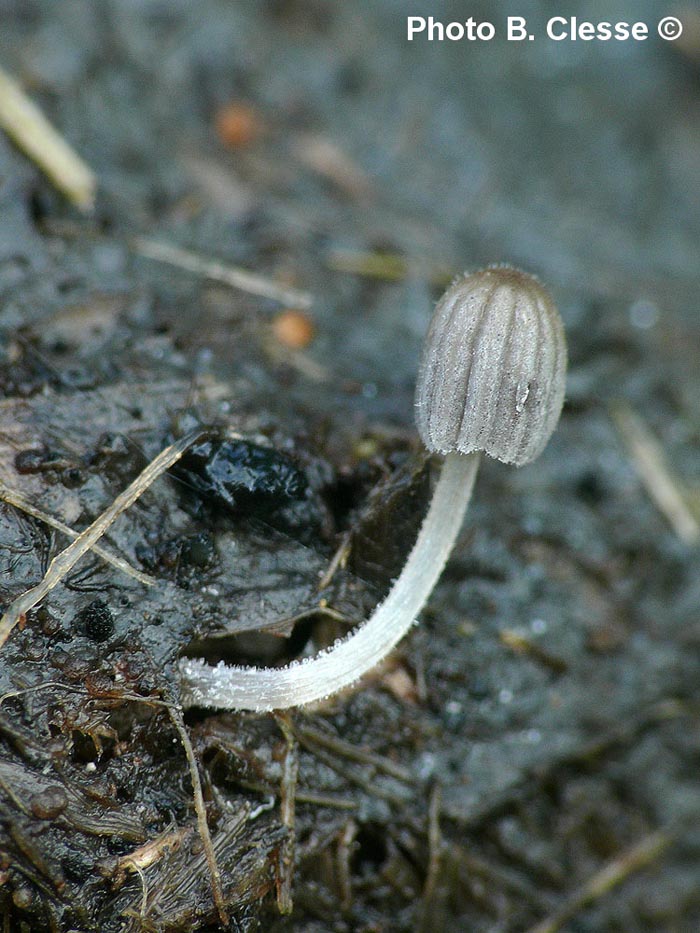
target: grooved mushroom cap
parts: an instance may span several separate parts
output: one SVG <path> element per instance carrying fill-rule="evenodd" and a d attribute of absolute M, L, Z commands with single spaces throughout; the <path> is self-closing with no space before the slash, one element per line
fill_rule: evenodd
<path fill-rule="evenodd" d="M 566 368 L 566 346 L 562 321 L 550 296 L 533 276 L 511 267 L 492 267 L 455 279 L 436 306 L 425 343 L 416 389 L 416 418 L 419 434 L 429 451 L 442 453 L 484 451 L 501 462 L 523 465 L 539 456 L 557 423 L 564 399 Z"/>

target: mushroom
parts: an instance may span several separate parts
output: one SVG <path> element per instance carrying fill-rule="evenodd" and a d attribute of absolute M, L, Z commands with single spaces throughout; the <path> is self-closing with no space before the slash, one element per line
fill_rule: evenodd
<path fill-rule="evenodd" d="M 562 323 L 551 297 L 533 276 L 508 266 L 494 266 L 456 279 L 437 304 L 424 347 L 416 391 L 417 430 L 429 451 L 446 455 L 427 514 L 404 567 L 387 596 L 369 618 L 344 639 L 316 655 L 281 668 L 262 668 L 207 664 L 204 660 L 184 658 L 179 662 L 183 705 L 266 711 L 304 705 L 325 698 L 349 686 L 381 662 L 410 629 L 439 578 L 457 537 L 471 495 L 482 450 L 503 462 L 521 466 L 540 455 L 558 421 L 565 391 L 566 347 Z"/>

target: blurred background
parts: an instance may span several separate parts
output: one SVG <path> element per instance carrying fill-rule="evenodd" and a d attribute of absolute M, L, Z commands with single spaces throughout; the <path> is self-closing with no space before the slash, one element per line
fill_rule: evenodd
<path fill-rule="evenodd" d="M 320 299 L 318 358 L 335 352 L 334 366 L 344 376 L 410 383 L 436 280 L 487 262 L 511 261 L 542 275 L 561 301 L 569 327 L 618 326 L 654 342 L 654 325 L 693 326 L 699 211 L 697 10 L 687 12 L 684 38 L 664 43 L 653 32 L 647 42 L 553 42 L 543 32 L 552 5 L 526 2 L 515 12 L 506 4 L 436 3 L 429 13 L 443 21 L 488 18 L 500 31 L 492 42 L 405 41 L 410 4 L 399 2 L 337 4 L 280 0 L 263 3 L 118 2 L 4 3 L 0 47 L 5 65 L 22 80 L 99 176 L 98 217 L 125 232 L 157 230 L 183 245 L 235 261 L 277 277 L 296 279 Z M 14 236 L 2 252 L 41 261 L 7 180 L 2 214 L 14 216 Z M 663 3 L 617 3 L 614 18 L 654 23 L 668 11 Z M 538 36 L 534 42 L 510 43 L 503 38 L 505 16 L 525 15 Z M 608 5 L 590 2 L 577 7 L 579 20 L 614 17 Z M 377 372 L 377 342 L 393 351 L 392 365 Z M 383 267 L 374 254 L 390 254 Z"/>

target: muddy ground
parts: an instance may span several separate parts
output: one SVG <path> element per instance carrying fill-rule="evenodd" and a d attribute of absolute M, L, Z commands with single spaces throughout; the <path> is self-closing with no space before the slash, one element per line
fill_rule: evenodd
<path fill-rule="evenodd" d="M 544 5 L 432 3 L 430 12 L 444 20 L 528 14 L 539 35 L 530 44 L 405 42 L 405 18 L 416 11 L 403 2 L 81 0 L 0 2 L 0 59 L 98 174 L 96 210 L 82 216 L 2 134 L 0 155 L 0 479 L 36 506 L 79 531 L 86 527 L 172 438 L 200 423 L 217 445 L 232 431 L 272 452 L 260 469 L 262 494 L 242 509 L 184 472 L 159 479 L 115 525 L 103 543 L 157 582 L 154 587 L 88 556 L 15 629 L 0 654 L 0 910 L 6 931 L 439 931 L 696 931 L 700 926 L 699 549 L 700 453 L 700 50 L 688 11 L 683 42 L 554 43 L 543 37 Z M 270 663 L 314 652 L 372 609 L 405 557 L 429 494 L 428 471 L 411 420 L 417 358 L 433 302 L 453 273 L 504 260 L 539 274 L 560 305 L 570 345 L 570 377 L 562 422 L 538 464 L 518 470 L 485 462 L 459 545 L 421 621 L 387 666 L 355 691 L 290 719 L 189 710 L 184 721 L 197 759 L 225 904 L 216 911 L 177 714 L 176 660 L 184 652 Z M 67 538 L 16 506 L 0 504 L 0 601 L 3 608 L 40 578 Z M 247 269 L 301 294 L 290 334 L 279 322 L 287 305 L 147 257 L 151 240 Z M 653 498 L 665 471 L 640 472 L 649 444 L 659 446 L 681 505 L 660 508 Z M 279 462 L 303 477 L 304 495 L 285 497 L 268 477 Z M 657 22 L 658 3 L 620 3 L 619 17 Z M 322 579 L 338 546 L 349 550 L 345 567 Z"/>

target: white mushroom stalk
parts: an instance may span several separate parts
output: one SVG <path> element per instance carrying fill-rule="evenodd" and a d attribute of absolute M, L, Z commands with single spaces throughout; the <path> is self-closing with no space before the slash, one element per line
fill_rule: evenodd
<path fill-rule="evenodd" d="M 407 561 L 384 601 L 378 605 L 371 617 L 347 637 L 313 657 L 292 663 L 282 668 L 260 668 L 225 665 L 222 661 L 215 667 L 197 659 L 183 659 L 180 663 L 182 705 L 264 711 L 308 704 L 325 698 L 353 684 L 382 661 L 408 632 L 427 600 L 441 574 L 455 543 L 471 496 L 481 454 L 475 453 L 470 455 L 452 454 L 446 458 L 429 508 Z"/>
<path fill-rule="evenodd" d="M 300 706 L 326 698 L 351 685 L 379 664 L 408 632 L 440 576 L 456 541 L 473 488 L 481 450 L 506 463 L 523 465 L 540 455 L 557 423 L 565 394 L 566 347 L 562 321 L 549 295 L 534 277 L 510 267 L 492 267 L 456 280 L 437 304 L 426 340 L 416 390 L 416 417 L 419 433 L 429 451 L 446 455 L 427 515 L 405 565 L 386 598 L 368 619 L 347 637 L 318 655 L 276 669 L 206 664 L 203 660 L 183 658 L 180 663 L 182 705 L 262 711 Z"/>

